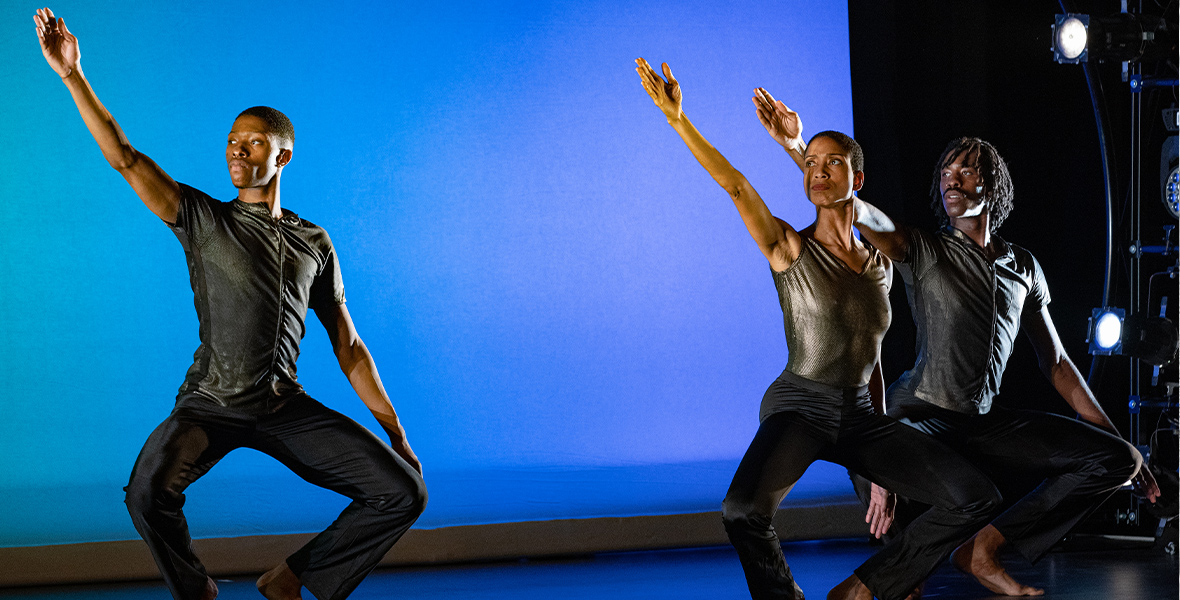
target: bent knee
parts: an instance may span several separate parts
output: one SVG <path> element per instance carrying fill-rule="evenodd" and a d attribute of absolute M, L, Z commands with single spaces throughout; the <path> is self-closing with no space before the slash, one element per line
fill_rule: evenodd
<path fill-rule="evenodd" d="M 416 518 L 424 511 L 428 501 L 428 495 L 424 481 L 414 472 L 412 477 L 407 477 L 372 498 L 369 503 L 372 507 L 384 513 L 412 514 Z"/>
<path fill-rule="evenodd" d="M 134 479 L 124 488 L 125 494 L 124 501 L 130 514 L 139 514 L 170 510 L 178 510 L 183 507 L 185 500 L 184 494 L 164 486 L 156 485 L 149 481 Z"/>
<path fill-rule="evenodd" d="M 1134 477 L 1143 465 L 1142 455 L 1130 444 L 1120 439 L 1120 443 L 1116 447 L 1111 449 L 1100 461 L 1110 480 L 1117 480 L 1120 485 Z"/>
<path fill-rule="evenodd" d="M 955 490 L 952 499 L 954 509 L 961 512 L 982 517 L 992 515 L 1000 509 L 1003 502 L 1003 498 L 999 490 L 989 481 L 985 480 L 969 487 L 963 487 Z"/>

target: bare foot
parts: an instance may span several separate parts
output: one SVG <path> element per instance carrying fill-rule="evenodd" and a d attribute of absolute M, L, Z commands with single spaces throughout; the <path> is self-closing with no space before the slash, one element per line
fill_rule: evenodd
<path fill-rule="evenodd" d="M 958 548 L 952 555 L 953 564 L 961 571 L 976 578 L 980 584 L 996 594 L 1011 596 L 1042 596 L 1045 590 L 1018 583 L 1009 575 L 999 562 L 998 551 L 1005 541 L 1002 535 L 993 526 L 989 525 Z"/>
<path fill-rule="evenodd" d="M 202 600 L 214 600 L 217 598 L 219 591 L 215 581 L 211 578 L 207 578 L 206 590 L 202 596 Z"/>
<path fill-rule="evenodd" d="M 260 577 L 256 583 L 257 590 L 269 600 L 301 600 L 301 583 L 297 576 L 291 571 L 285 561 Z"/>
<path fill-rule="evenodd" d="M 858 577 L 854 574 L 842 582 L 830 591 L 827 596 L 827 600 L 873 600 L 873 595 L 864 584 L 860 581 Z"/>

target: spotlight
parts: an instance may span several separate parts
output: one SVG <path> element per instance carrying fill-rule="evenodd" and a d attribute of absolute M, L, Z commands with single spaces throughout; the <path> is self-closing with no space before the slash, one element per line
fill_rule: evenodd
<path fill-rule="evenodd" d="M 1122 346 L 1122 333 L 1125 310 L 1117 308 L 1094 308 L 1090 319 L 1090 323 L 1088 340 L 1089 344 L 1089 353 L 1093 355 L 1104 355 L 1121 354 Z"/>
<path fill-rule="evenodd" d="M 1174 218 L 1180 218 L 1180 155 L 1177 135 L 1166 138 L 1161 149 L 1160 173 L 1161 181 L 1162 200 L 1167 211 Z"/>
<path fill-rule="evenodd" d="M 1053 30 L 1053 49 L 1056 62 L 1064 64 L 1073 64 L 1089 60 L 1086 54 L 1087 46 L 1087 28 L 1089 24 L 1089 16 L 1082 14 L 1056 15 L 1056 21 Z"/>
<path fill-rule="evenodd" d="M 1093 309 L 1089 327 L 1089 353 L 1093 355 L 1127 355 L 1157 366 L 1167 365 L 1174 361 L 1177 355 L 1178 336 L 1176 327 L 1168 318 L 1147 316 L 1139 313 L 1127 317 L 1123 309 L 1106 307 Z"/>
<path fill-rule="evenodd" d="M 1088 15 L 1071 13 L 1056 15 L 1052 33 L 1054 58 L 1058 63 L 1071 64 L 1095 60 L 1136 61 L 1146 58 L 1169 58 L 1174 47 L 1174 32 L 1168 29 L 1165 18 L 1146 14 L 1123 12 L 1111 16 L 1094 18 Z"/>

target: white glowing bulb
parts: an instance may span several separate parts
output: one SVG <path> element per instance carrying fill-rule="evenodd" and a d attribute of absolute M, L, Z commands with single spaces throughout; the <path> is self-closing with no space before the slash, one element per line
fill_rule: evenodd
<path fill-rule="evenodd" d="M 1113 347 L 1120 340 L 1122 323 L 1117 315 L 1108 312 L 1099 317 L 1096 327 L 1095 340 L 1098 347 L 1107 350 Z"/>
<path fill-rule="evenodd" d="M 1078 58 L 1086 48 L 1087 40 L 1087 33 L 1085 25 L 1075 17 L 1071 17 L 1064 20 L 1059 27 L 1057 33 L 1057 44 L 1060 52 L 1063 57 L 1070 60 Z"/>

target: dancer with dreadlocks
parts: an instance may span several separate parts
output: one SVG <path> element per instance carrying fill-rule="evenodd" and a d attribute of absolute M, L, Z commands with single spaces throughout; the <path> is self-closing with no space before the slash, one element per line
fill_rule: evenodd
<path fill-rule="evenodd" d="M 1123 440 L 1065 352 L 1047 308 L 1051 298 L 1040 266 L 1028 250 L 1007 242 L 995 233 L 1013 207 L 1013 185 L 1005 162 L 992 144 L 974 137 L 952 140 L 938 160 L 931 185 L 932 207 L 943 225 L 938 232 L 926 232 L 897 224 L 875 207 L 857 198 L 857 228 L 864 238 L 896 262 L 906 287 L 917 332 L 918 353 L 915 365 L 890 387 L 887 394 L 888 414 L 930 435 L 954 449 L 985 471 L 1003 492 L 1011 491 L 1013 480 L 1031 478 L 1041 482 L 1030 493 L 1004 497 L 1008 508 L 954 553 L 954 564 L 997 595 L 1038 596 L 1045 591 L 1014 581 L 997 560 L 1000 548 L 1008 544 L 1033 563 L 1098 505 L 1131 478 L 1153 503 L 1160 490 L 1135 447 Z M 1021 327 L 1035 349 L 1041 370 L 1081 421 L 1047 413 L 993 406 L 1004 368 Z M 770 134 L 799 162 L 795 148 L 799 117 L 766 93 L 759 103 L 759 118 Z M 857 491 L 868 498 L 874 531 L 888 530 L 893 510 L 889 492 L 859 484 Z"/>
<path fill-rule="evenodd" d="M 891 319 L 887 294 L 892 277 L 890 260 L 853 236 L 853 193 L 864 183 L 863 154 L 854 139 L 835 131 L 819 132 L 805 145 L 798 139 L 807 196 L 815 208 L 816 222 L 799 230 L 773 216 L 754 187 L 710 144 L 682 112 L 682 90 L 665 62 L 662 76 L 642 57 L 635 62 L 643 87 L 702 166 L 730 196 L 748 230 L 769 263 L 782 307 L 789 354 L 787 366 L 763 396 L 758 430 L 740 463 L 722 505 L 724 526 L 736 550 L 753 600 L 803 600 L 804 594 L 788 569 L 772 519 L 781 502 L 811 463 L 820 459 L 840 464 L 883 485 L 921 498 L 935 506 L 828 593 L 829 600 L 900 600 L 992 516 L 1001 498 L 984 474 L 933 440 L 884 415 L 884 384 L 879 367 L 880 343 Z"/>

